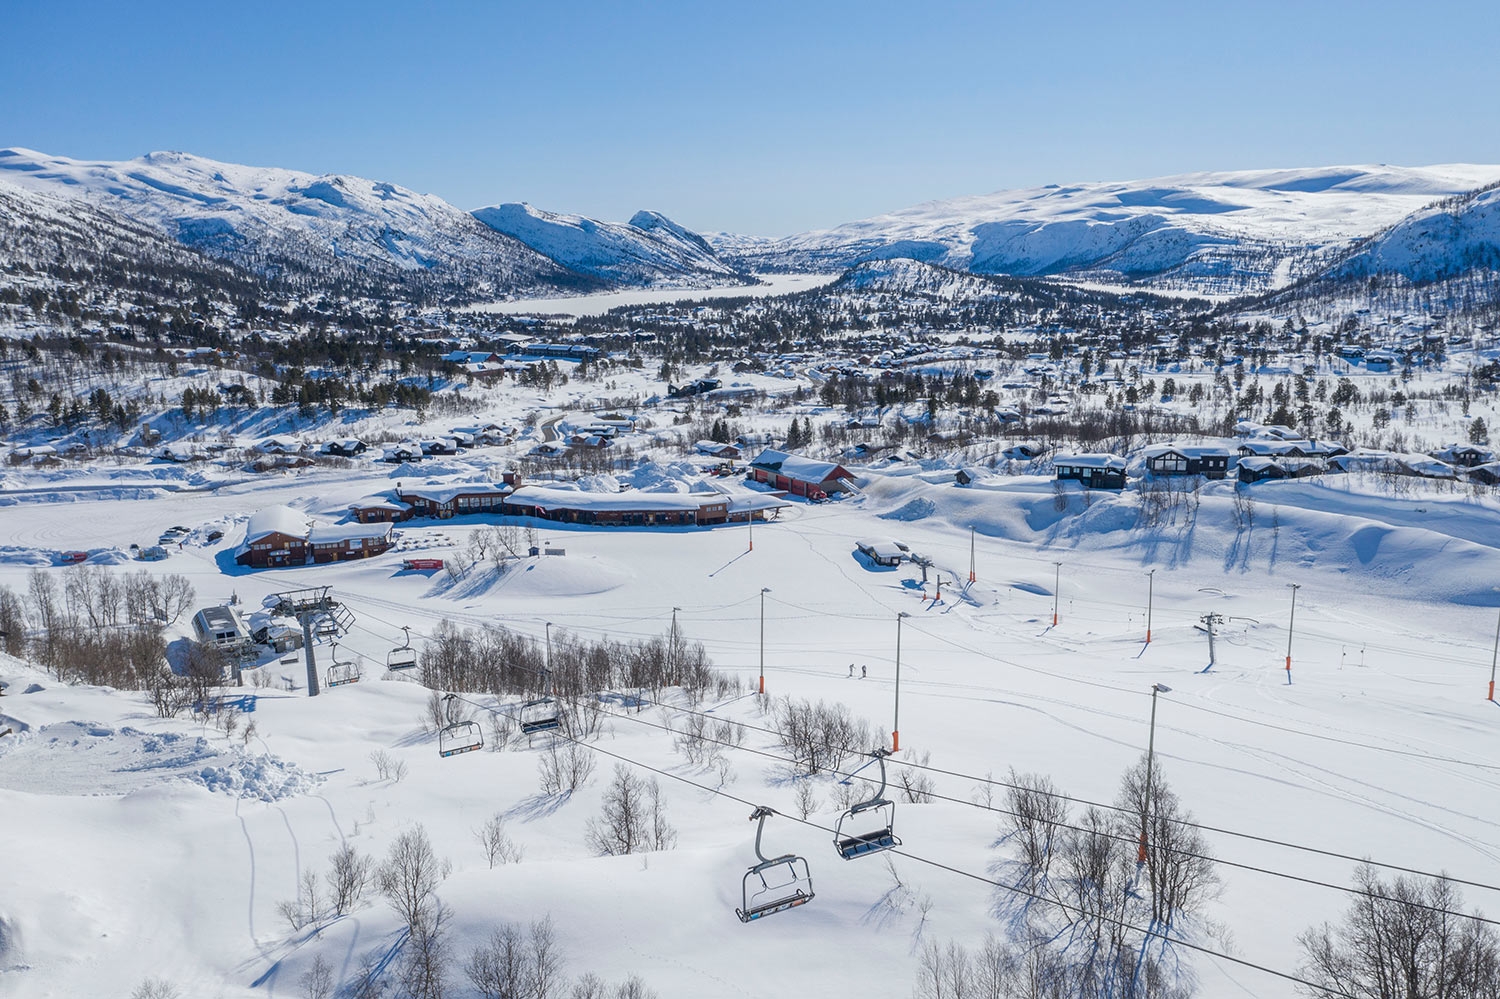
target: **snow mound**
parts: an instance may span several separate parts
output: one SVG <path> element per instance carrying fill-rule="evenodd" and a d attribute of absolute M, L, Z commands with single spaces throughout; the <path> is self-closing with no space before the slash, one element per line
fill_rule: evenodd
<path fill-rule="evenodd" d="M 936 505 L 931 499 L 923 498 L 915 498 L 895 509 L 878 515 L 881 519 L 908 522 L 921 520 L 930 516 L 936 512 Z"/>
<path fill-rule="evenodd" d="M 252 757 L 232 747 L 216 747 L 203 737 L 170 732 L 147 733 L 127 726 L 116 728 L 95 722 L 69 721 L 45 725 L 6 740 L 0 751 L 0 788 L 52 795 L 106 795 L 123 794 L 172 781 L 185 780 L 212 790 L 269 802 L 305 792 L 321 781 L 320 777 L 269 754 Z"/>

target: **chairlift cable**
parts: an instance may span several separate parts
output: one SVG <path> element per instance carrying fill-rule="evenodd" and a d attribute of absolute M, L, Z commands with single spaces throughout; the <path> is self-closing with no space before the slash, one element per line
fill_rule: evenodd
<path fill-rule="evenodd" d="M 1468 913 L 1397 899 L 1377 893 L 1246 863 L 1228 860 L 1176 848 L 1159 846 L 1157 849 L 1183 857 L 1329 889 L 1348 894 L 1385 901 L 1402 901 L 1415 907 L 1438 914 L 1469 919 L 1476 922 L 1500 926 L 1500 919 L 1492 919 L 1477 913 Z M 779 762 L 797 766 L 800 761 L 773 753 L 717 739 L 702 733 L 694 737 L 726 748 L 735 749 Z M 996 814 L 1018 817 L 1016 813 L 1007 809 L 946 795 L 935 791 L 922 791 L 928 797 L 955 804 L 965 805 Z M 1053 822 L 1054 826 L 1135 845 L 1137 841 L 1136 837 L 1113 833 L 1105 833 L 1066 822 Z M 606 715 L 634 722 L 674 734 L 679 734 L 669 727 L 632 715 L 603 711 Z M 1433 875 L 1400 867 L 1392 869 L 1456 883 L 1494 890 L 1491 886 L 1443 875 Z M 1093 805 L 1134 816 L 1138 814 L 1135 810 L 1113 805 Z M 854 771 L 843 774 L 846 784 L 872 763 L 866 763 Z M 891 762 L 922 769 L 935 769 L 903 761 L 891 756 Z M 1343 858 L 1380 867 L 1391 866 L 1360 858 Z M 1079 800 L 1034 789 L 1026 790 L 1071 801 Z M 1294 845 L 1273 840 L 1263 840 L 1271 845 L 1294 847 Z M 1193 827 L 1198 825 L 1184 820 L 1173 819 L 1169 821 Z M 661 706 L 669 710 L 685 710 L 666 705 Z M 871 778 L 861 777 L 868 783 L 875 783 Z M 830 769 L 831 774 L 840 774 L 838 770 Z M 993 782 L 1006 787 L 1016 786 Z M 762 732 L 769 730 L 753 729 Z"/>
<path fill-rule="evenodd" d="M 1344 999 L 1357 999 L 1349 994 L 1332 990 L 1296 975 L 1187 941 L 1153 928 L 1144 928 L 1116 920 L 1116 926 L 1139 933 L 1148 938 L 1155 937 L 1165 942 L 1258 971 Z M 892 853 L 924 864 L 1087 917 L 1092 915 L 1086 910 L 1062 901 L 1044 897 L 1023 888 L 920 856 L 900 848 L 893 848 Z M 754 808 L 758 805 L 718 788 L 714 788 L 682 776 L 563 734 L 563 738 L 575 744 L 625 763 Z M 789 820 L 829 834 L 837 835 L 837 830 L 793 815 L 778 813 Z"/>
<path fill-rule="evenodd" d="M 1174 823 L 1204 831 L 1390 870 L 1500 893 L 1500 886 L 1346 854 L 1307 845 L 1182 819 L 1171 819 Z M 1365 749 L 1372 749 L 1413 758 L 1500 771 L 1498 766 L 1356 742 L 1310 732 L 1297 731 L 1298 734 Z M 1131 689 L 1049 672 L 998 657 L 911 626 L 921 634 L 996 662 L 1059 679 L 1067 679 L 1125 693 L 1137 693 Z M 895 764 L 947 776 L 1009 789 L 1021 789 L 1014 785 L 989 777 L 981 777 L 892 757 Z M 1121 812 L 1130 812 L 1120 806 L 1093 801 L 1058 792 L 1037 792 L 1086 806 Z M 1184 701 L 1184 705 L 1222 717 L 1283 731 L 1294 731 L 1269 722 L 1255 721 Z M 746 728 L 772 735 L 780 735 L 773 730 L 743 722 L 734 722 Z M 704 714 L 690 709 L 673 706 L 672 710 L 693 714 Z M 375 635 L 356 622 L 354 627 Z M 843 747 L 845 752 L 856 753 L 861 751 Z M 416 631 L 419 637 L 430 639 L 428 635 Z M 373 620 L 382 620 L 374 615 L 366 614 Z"/>

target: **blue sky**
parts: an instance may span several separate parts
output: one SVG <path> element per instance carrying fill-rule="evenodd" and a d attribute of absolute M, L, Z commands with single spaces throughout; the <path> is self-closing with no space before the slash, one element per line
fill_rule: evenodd
<path fill-rule="evenodd" d="M 186 4 L 1 0 L 7 45 L 0 63 L 0 142 L 78 158 L 118 159 L 166 148 L 230 161 L 369 176 L 438 195 L 464 208 L 520 199 L 545 208 L 623 220 L 639 207 L 659 210 L 696 229 L 778 234 L 829 225 L 931 199 L 1054 182 L 1126 179 L 1199 170 L 1362 163 L 1500 162 L 1499 4 L 1493 2 L 1233 4 L 787 3 L 324 3 Z"/>

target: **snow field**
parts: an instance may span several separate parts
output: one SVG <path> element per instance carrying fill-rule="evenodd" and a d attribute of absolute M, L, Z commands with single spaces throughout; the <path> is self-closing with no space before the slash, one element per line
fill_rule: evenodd
<path fill-rule="evenodd" d="M 839 861 L 826 835 L 782 818 L 767 822 L 767 855 L 792 848 L 808 857 L 818 897 L 810 904 L 745 927 L 732 915 L 754 836 L 746 805 L 661 777 L 678 850 L 623 858 L 591 858 L 583 840 L 615 760 L 601 753 L 592 784 L 563 801 L 537 798 L 536 751 L 518 747 L 440 759 L 417 723 L 427 693 L 414 683 L 382 682 L 375 666 L 410 624 L 417 639 L 446 618 L 462 626 L 492 621 L 541 638 L 545 623 L 592 638 L 661 635 L 676 608 L 685 635 L 747 684 L 759 669 L 759 589 L 766 585 L 765 662 L 770 694 L 840 701 L 880 730 L 890 730 L 897 612 L 902 626 L 901 742 L 965 777 L 936 776 L 938 793 L 968 800 L 977 776 L 1039 770 L 1082 799 L 1111 802 L 1119 775 L 1144 749 L 1151 682 L 1173 686 L 1159 702 L 1155 748 L 1182 802 L 1207 824 L 1497 884 L 1495 707 L 1482 699 L 1496 602 L 1494 507 L 1444 494 L 1393 500 L 1298 482 L 1263 491 L 1255 528 L 1236 531 L 1227 490 L 1206 487 L 1197 514 L 1149 531 L 1133 528 L 1132 497 L 1070 497 L 1060 512 L 1048 481 L 965 488 L 898 475 L 873 477 L 862 501 L 796 507 L 757 531 L 751 553 L 742 527 L 698 532 L 585 530 L 539 523 L 540 536 L 569 550 L 468 590 L 398 571 L 394 554 L 365 562 L 249 574 L 223 556 L 238 540 L 189 545 L 152 570 L 188 573 L 205 605 L 235 592 L 250 608 L 273 591 L 330 584 L 358 617 L 339 649 L 365 657 L 366 681 L 319 695 L 247 686 L 262 748 L 322 780 L 315 790 L 269 802 L 175 781 L 112 796 L 17 789 L 0 756 L 0 813 L 24 817 L 0 826 L 0 850 L 27 860 L 0 909 L 12 943 L 0 966 L 18 996 L 103 994 L 155 974 L 194 994 L 295 995 L 295 980 L 319 952 L 339 970 L 395 940 L 396 918 L 377 901 L 312 937 L 287 934 L 274 909 L 343 840 L 375 855 L 415 820 L 456 867 L 440 894 L 455 912 L 455 951 L 461 955 L 498 921 L 553 917 L 573 967 L 617 979 L 637 972 L 664 996 L 761 994 L 795 988 L 906 995 L 920 941 L 954 937 L 971 945 L 1000 925 L 989 915 L 993 888 L 910 860 L 894 860 L 912 894 L 884 903 L 891 882 L 879 858 Z M 274 501 L 330 513 L 384 480 L 287 479 L 156 501 L 85 499 L 66 505 L 19 504 L 0 520 L 0 545 L 117 546 L 171 524 L 231 523 Z M 1187 927 L 1194 941 L 1290 971 L 1302 928 L 1343 911 L 1344 895 L 1226 867 L 1224 893 L 1210 913 L 1231 935 Z M 157 721 L 138 695 L 62 686 L 8 663 L 2 712 L 36 732 L 71 721 L 205 739 L 217 753 L 230 741 L 184 721 Z M 987 875 L 999 817 L 958 802 L 898 806 L 897 829 L 911 854 Z M 961 595 L 945 582 L 943 604 L 920 601 L 917 569 L 873 573 L 852 556 L 856 537 L 893 536 L 932 558 L 945 579 L 967 579 L 970 525 L 977 528 L 978 582 Z M 598 748 L 713 787 L 719 774 L 689 766 L 658 727 L 616 717 Z M 1209 833 L 1219 857 L 1344 884 L 1352 864 Z M 793 813 L 793 788 L 775 760 L 725 749 L 734 777 L 725 792 Z M 1202 995 L 1290 996 L 1290 985 L 1196 955 Z M 471 830 L 500 810 L 525 860 L 489 871 Z M 1300 582 L 1292 686 L 1284 681 L 1288 582 Z M 410 535 L 461 539 L 485 520 L 405 525 Z M 1197 618 L 1213 610 L 1226 615 L 1212 672 Z M 380 748 L 409 766 L 402 782 L 377 781 L 368 755 Z M 706 706 L 713 714 L 765 725 L 750 698 Z M 1147 569 L 1154 567 L 1153 642 L 1143 647 Z M 0 581 L 23 590 L 28 566 L 0 563 Z M 1494 894 L 1470 888 L 1467 902 L 1496 912 Z M 750 731 L 745 746 L 775 753 L 766 734 Z M 639 717 L 658 725 L 681 719 L 658 707 Z M 832 825 L 827 782 L 817 822 Z M 868 679 L 848 679 L 848 664 L 868 665 Z M 593 581 L 608 571 L 621 580 L 605 591 Z M 302 665 L 266 667 L 301 680 Z M 1056 577 L 1060 625 L 1050 627 Z M 1266 497 L 1280 500 L 1274 533 Z"/>

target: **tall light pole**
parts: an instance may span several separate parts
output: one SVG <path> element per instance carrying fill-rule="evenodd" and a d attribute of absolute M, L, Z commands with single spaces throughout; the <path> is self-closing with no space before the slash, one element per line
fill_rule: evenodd
<path fill-rule="evenodd" d="M 1148 601 L 1146 631 L 1146 645 L 1151 642 L 1152 612 L 1154 592 L 1154 572 L 1157 571 L 1153 569 L 1148 571 Z"/>
<path fill-rule="evenodd" d="M 749 541 L 747 550 L 753 552 L 753 537 L 754 509 L 747 510 L 747 522 L 749 534 Z"/>
<path fill-rule="evenodd" d="M 1055 570 L 1054 601 L 1052 620 L 1052 625 L 1055 627 L 1058 623 L 1058 607 L 1060 584 L 1060 570 L 1061 562 L 1054 562 Z"/>
<path fill-rule="evenodd" d="M 975 528 L 971 525 L 971 552 L 969 578 L 969 583 L 972 584 L 977 581 L 976 564 Z"/>
<path fill-rule="evenodd" d="M 1500 620 L 1497 620 L 1497 626 L 1494 652 L 1492 654 L 1492 667 L 1487 699 L 1494 703 L 1495 697 L 1496 665 L 1500 658 Z"/>
<path fill-rule="evenodd" d="M 765 596 L 771 589 L 763 587 L 760 592 L 760 671 L 758 692 L 763 695 L 765 691 L 764 664 L 765 660 L 764 653 Z"/>
<path fill-rule="evenodd" d="M 674 606 L 672 610 L 672 620 L 669 635 L 669 643 L 668 652 L 670 669 L 675 671 L 677 660 L 677 653 L 679 641 L 679 634 L 677 628 L 677 615 L 681 608 Z"/>
<path fill-rule="evenodd" d="M 1154 764 L 1154 732 L 1157 697 L 1158 693 L 1170 692 L 1171 687 L 1156 682 L 1152 687 L 1151 714 L 1148 741 L 1148 753 L 1145 792 L 1140 838 L 1138 848 L 1138 864 L 1144 864 L 1148 857 L 1148 834 Z"/>
<path fill-rule="evenodd" d="M 892 738 L 892 752 L 899 752 L 899 696 L 901 655 L 901 621 L 910 615 L 904 611 L 897 614 L 896 652 L 895 661 L 895 690 Z"/>
<path fill-rule="evenodd" d="M 1291 682 L 1292 655 L 1291 657 L 1293 630 L 1295 619 L 1295 607 L 1297 590 L 1300 588 L 1300 584 L 1288 584 L 1292 591 L 1292 597 L 1288 631 L 1288 643 L 1285 664 L 1288 685 Z"/>

